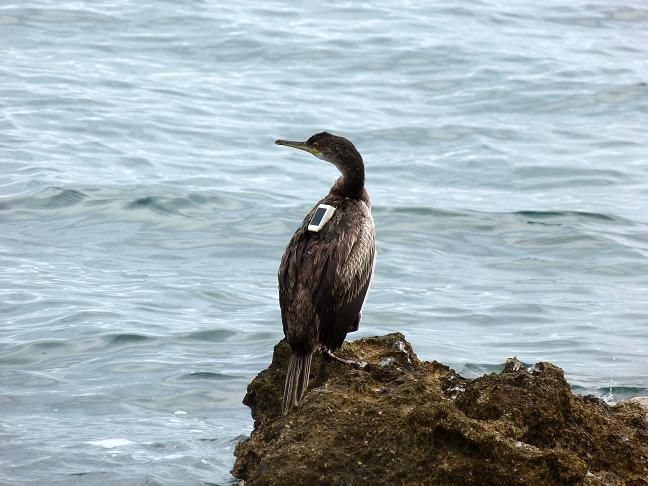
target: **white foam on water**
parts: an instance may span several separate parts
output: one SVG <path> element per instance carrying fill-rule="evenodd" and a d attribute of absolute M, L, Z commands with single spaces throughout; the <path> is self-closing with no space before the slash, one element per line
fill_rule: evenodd
<path fill-rule="evenodd" d="M 87 444 L 94 445 L 105 448 L 112 448 L 125 446 L 130 445 L 135 443 L 127 439 L 121 438 L 110 438 L 112 439 L 107 439 L 94 441 L 90 441 L 86 442 Z"/>

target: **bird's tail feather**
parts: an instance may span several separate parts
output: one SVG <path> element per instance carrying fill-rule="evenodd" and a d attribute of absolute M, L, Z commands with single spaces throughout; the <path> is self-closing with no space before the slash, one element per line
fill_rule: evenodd
<path fill-rule="evenodd" d="M 308 386 L 311 364 L 313 352 L 303 355 L 299 355 L 291 352 L 285 383 L 282 410 L 283 415 L 286 415 L 292 407 L 298 405 L 302 398 Z"/>

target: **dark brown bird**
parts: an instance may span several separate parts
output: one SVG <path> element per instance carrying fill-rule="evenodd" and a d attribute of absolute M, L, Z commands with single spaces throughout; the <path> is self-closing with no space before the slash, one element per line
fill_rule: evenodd
<path fill-rule="evenodd" d="M 287 245 L 278 272 L 280 305 L 284 333 L 291 350 L 284 391 L 282 410 L 284 414 L 300 402 L 308 386 L 312 354 L 319 349 L 340 361 L 331 353 L 341 346 L 347 334 L 358 329 L 362 307 L 372 274 L 375 251 L 375 232 L 368 194 L 364 187 L 365 177 L 363 159 L 351 142 L 345 138 L 322 132 L 314 135 L 305 142 L 276 140 L 275 143 L 303 150 L 335 165 L 342 174 L 335 182 L 327 195 L 313 207 Z"/>

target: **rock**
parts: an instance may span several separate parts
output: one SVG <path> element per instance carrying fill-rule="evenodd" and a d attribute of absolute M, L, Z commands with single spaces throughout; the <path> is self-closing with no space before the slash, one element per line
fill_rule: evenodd
<path fill-rule="evenodd" d="M 639 404 L 645 410 L 647 417 L 648 415 L 648 397 L 636 397 L 629 400 L 631 401 Z"/>
<path fill-rule="evenodd" d="M 286 416 L 281 416 L 281 400 L 289 352 L 284 340 L 275 347 L 272 364 L 250 383 L 244 402 L 252 411 L 254 429 L 250 437 L 237 445 L 235 452 L 236 460 L 232 474 L 247 485 L 324 484 L 364 485 L 369 484 L 509 485 L 552 484 L 616 485 L 648 485 L 648 420 L 639 403 L 624 402 L 612 407 L 594 397 L 573 395 L 561 369 L 549 363 L 538 363 L 529 369 L 515 358 L 509 359 L 501 373 L 467 380 L 439 362 L 421 362 L 401 333 L 347 342 L 339 353 L 341 357 L 357 359 L 367 363 L 363 370 L 330 361 L 317 354 L 314 358 L 309 389 L 302 403 Z"/>

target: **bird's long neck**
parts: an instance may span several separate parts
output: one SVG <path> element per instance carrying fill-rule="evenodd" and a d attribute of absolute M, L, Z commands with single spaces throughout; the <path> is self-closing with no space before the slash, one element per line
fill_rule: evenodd
<path fill-rule="evenodd" d="M 365 199 L 366 190 L 364 190 L 365 174 L 363 165 L 359 165 L 354 167 L 348 168 L 342 171 L 342 176 L 336 180 L 330 191 L 334 195 L 359 199 Z"/>

